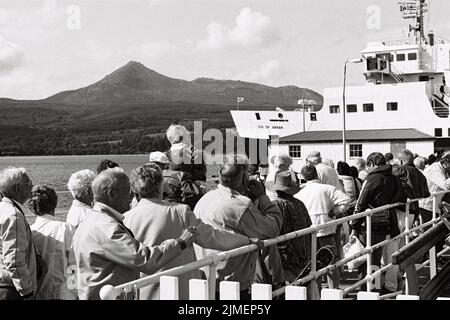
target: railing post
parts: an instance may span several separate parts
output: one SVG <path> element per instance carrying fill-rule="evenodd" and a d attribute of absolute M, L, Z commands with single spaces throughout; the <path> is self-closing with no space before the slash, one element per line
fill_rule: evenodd
<path fill-rule="evenodd" d="M 437 275 L 437 263 L 436 250 L 436 246 L 433 246 L 429 251 L 429 263 L 430 263 L 429 267 L 430 273 L 430 279 Z M 433 195 L 433 201 L 432 220 L 434 220 L 437 218 L 436 205 L 436 195 Z M 433 226 L 437 223 L 433 222 Z"/>
<path fill-rule="evenodd" d="M 240 300 L 240 286 L 239 282 L 225 281 L 221 281 L 220 284 L 220 300 Z"/>
<path fill-rule="evenodd" d="M 189 300 L 209 300 L 208 288 L 208 284 L 206 280 L 195 279 L 191 279 L 190 281 L 189 279 Z"/>
<path fill-rule="evenodd" d="M 410 232 L 409 231 L 410 229 L 409 225 L 409 221 L 410 205 L 409 198 L 406 203 L 405 218 L 405 232 Z M 410 237 L 409 233 L 407 233 L 405 236 L 405 241 L 406 245 L 409 244 L 410 241 Z"/>
<path fill-rule="evenodd" d="M 317 268 L 316 258 L 317 256 L 317 231 L 315 231 L 315 232 L 311 234 L 311 273 L 315 273 Z M 312 298 L 315 299 L 315 298 L 320 299 L 320 296 L 316 298 L 316 292 L 319 292 L 319 290 L 316 279 L 315 277 L 311 282 L 311 289 L 313 296 Z"/>
<path fill-rule="evenodd" d="M 161 276 L 160 279 L 160 300 L 179 300 L 179 282 L 178 277 L 168 276 Z"/>
<path fill-rule="evenodd" d="M 372 264 L 371 253 L 370 251 L 367 255 L 366 264 L 367 264 L 366 273 L 367 271 L 366 279 L 368 279 L 368 281 L 366 281 L 367 292 L 371 292 L 372 288 L 372 280 L 368 277 L 371 275 L 372 271 Z M 366 218 L 366 249 L 370 249 L 372 240 L 371 237 L 371 228 L 372 230 L 371 223 L 371 215 L 373 214 L 369 214 Z"/>
<path fill-rule="evenodd" d="M 216 290 L 216 274 L 217 264 L 213 264 L 208 266 L 208 284 L 209 300 L 215 300 Z"/>
<path fill-rule="evenodd" d="M 133 285 L 133 300 L 140 300 L 140 289 L 138 289 L 136 285 Z"/>
<path fill-rule="evenodd" d="M 272 285 L 268 284 L 252 284 L 251 289 L 251 300 L 272 300 Z"/>

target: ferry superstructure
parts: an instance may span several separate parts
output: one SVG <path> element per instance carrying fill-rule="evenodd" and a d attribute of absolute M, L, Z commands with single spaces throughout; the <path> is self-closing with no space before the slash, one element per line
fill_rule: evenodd
<path fill-rule="evenodd" d="M 424 28 L 424 14 L 427 10 L 426 0 L 415 0 L 400 3 L 400 9 L 405 19 L 413 19 L 414 23 L 409 27 L 413 38 L 392 42 L 370 42 L 361 53 L 364 70 L 365 84 L 357 86 L 345 86 L 345 111 L 346 130 L 368 130 L 413 129 L 436 138 L 435 149 L 450 146 L 449 95 L 450 89 L 447 84 L 450 80 L 450 42 L 437 36 L 431 31 L 426 32 Z M 306 111 L 307 106 L 298 111 L 230 111 L 240 136 L 248 138 L 268 139 L 272 136 L 285 137 L 299 132 L 322 131 L 343 131 L 343 87 L 325 88 L 323 106 L 319 111 Z"/>

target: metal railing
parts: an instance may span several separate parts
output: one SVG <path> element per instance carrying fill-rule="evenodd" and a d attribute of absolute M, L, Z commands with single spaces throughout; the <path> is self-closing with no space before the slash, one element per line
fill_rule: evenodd
<path fill-rule="evenodd" d="M 315 279 L 354 260 L 364 255 L 367 267 L 366 276 L 343 291 L 345 296 L 366 282 L 368 292 L 372 292 L 372 281 L 394 265 L 389 264 L 372 273 L 371 255 L 373 251 L 401 238 L 408 244 L 412 234 L 429 226 L 434 225 L 439 221 L 436 210 L 437 196 L 442 196 L 450 191 L 443 191 L 432 194 L 429 198 L 413 199 L 408 199 L 406 203 L 397 203 L 386 205 L 349 216 L 318 225 L 314 225 L 304 229 L 296 231 L 263 241 L 265 247 L 271 246 L 306 235 L 311 235 L 311 272 L 306 276 L 287 285 L 291 286 L 298 286 L 310 282 L 312 286 L 316 285 Z M 208 298 L 214 301 L 216 292 L 216 268 L 218 264 L 231 258 L 258 250 L 256 243 L 246 246 L 208 256 L 200 260 L 157 273 L 126 283 L 117 286 L 107 285 L 103 287 L 100 292 L 101 299 L 115 299 L 121 295 L 124 299 L 129 293 L 134 292 L 134 297 L 139 297 L 139 289 L 158 283 L 163 276 L 176 276 L 205 267 L 208 268 L 207 276 Z M 316 270 L 317 232 L 326 228 L 339 225 L 362 218 L 366 218 L 366 246 L 364 250 L 319 270 Z M 372 214 L 405 205 L 405 230 L 395 237 L 372 245 Z M 432 220 L 410 229 L 410 204 L 417 201 L 432 198 Z M 437 274 L 437 267 L 435 247 L 429 250 L 429 259 L 420 268 L 430 263 L 430 279 Z M 286 286 L 273 292 L 272 297 L 280 296 L 286 291 Z M 394 296 L 402 291 L 382 297 Z M 409 289 L 406 288 L 406 295 Z"/>

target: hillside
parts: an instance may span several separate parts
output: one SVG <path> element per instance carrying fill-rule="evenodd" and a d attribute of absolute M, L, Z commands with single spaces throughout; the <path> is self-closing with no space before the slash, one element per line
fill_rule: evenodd
<path fill-rule="evenodd" d="M 304 96 L 308 99 L 322 100 L 321 96 L 311 90 L 290 86 L 275 88 L 259 84 L 240 81 L 222 80 L 199 78 L 193 81 L 189 81 L 171 78 L 158 73 L 137 62 L 131 61 L 124 66 L 113 72 L 101 80 L 89 86 L 77 90 L 61 92 L 42 101 L 53 104 L 86 105 L 104 105 L 145 104 L 174 102 L 195 103 L 210 105 L 229 105 L 233 106 L 237 96 L 245 97 L 245 106 L 272 106 L 276 104 L 287 106 L 295 106 L 297 101 Z"/>
<path fill-rule="evenodd" d="M 0 98 L 0 154 L 25 154 L 94 153 L 100 148 L 102 152 L 127 152 L 142 151 L 133 147 L 137 139 L 144 148 L 145 144 L 142 140 L 150 134 L 161 133 L 174 121 L 180 121 L 188 127 L 193 127 L 193 120 L 201 120 L 204 128 L 212 127 L 221 129 L 234 126 L 228 110 L 236 108 L 236 97 L 245 97 L 245 101 L 240 105 L 241 109 L 259 109 L 273 110 L 275 106 L 280 106 L 287 110 L 293 110 L 297 105 L 298 99 L 305 98 L 322 102 L 322 96 L 311 90 L 294 86 L 274 87 L 249 82 L 200 78 L 190 81 L 171 78 L 150 69 L 138 62 L 131 61 L 94 84 L 79 89 L 61 92 L 45 99 L 23 101 L 4 98 Z M 109 141 L 120 141 L 130 138 L 129 148 L 122 150 L 120 142 L 113 151 Z"/>

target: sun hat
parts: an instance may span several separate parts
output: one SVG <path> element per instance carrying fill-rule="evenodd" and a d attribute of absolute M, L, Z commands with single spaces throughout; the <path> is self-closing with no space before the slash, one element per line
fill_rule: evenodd
<path fill-rule="evenodd" d="M 285 170 L 287 171 L 280 171 L 275 174 L 274 182 L 273 180 L 269 185 L 266 185 L 269 190 L 274 191 L 281 191 L 291 195 L 293 195 L 299 192 L 300 191 L 300 187 L 293 181 L 291 173 L 289 170 Z"/>

